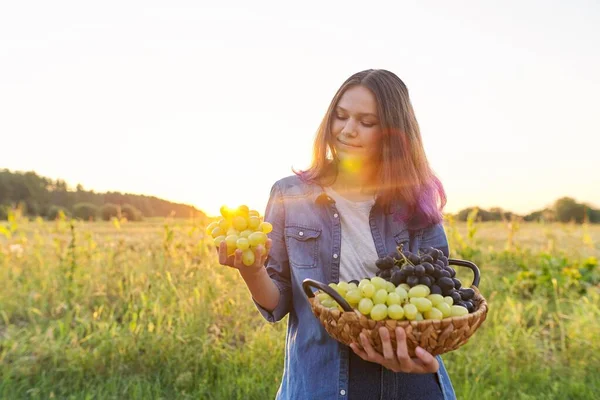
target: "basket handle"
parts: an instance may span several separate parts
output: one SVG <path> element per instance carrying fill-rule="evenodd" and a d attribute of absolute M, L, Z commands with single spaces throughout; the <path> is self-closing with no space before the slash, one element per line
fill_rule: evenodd
<path fill-rule="evenodd" d="M 480 271 L 476 264 L 473 263 L 469 261 L 449 258 L 448 261 L 449 265 L 454 265 L 466 267 L 472 270 L 474 275 L 472 286 L 474 286 L 478 287 L 480 282 Z"/>
<path fill-rule="evenodd" d="M 321 282 L 308 278 L 303 281 L 302 286 L 305 293 L 308 298 L 314 297 L 315 295 L 311 288 L 314 287 L 321 290 L 326 293 L 331 297 L 341 306 L 344 311 L 353 311 L 353 309 L 343 297 L 337 292 L 329 286 Z"/>

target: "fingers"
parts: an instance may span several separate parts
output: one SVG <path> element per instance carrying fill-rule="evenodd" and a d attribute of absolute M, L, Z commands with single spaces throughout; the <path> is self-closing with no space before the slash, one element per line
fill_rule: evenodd
<path fill-rule="evenodd" d="M 357 344 L 352 343 L 351 345 L 350 343 L 350 348 L 361 358 L 366 361 L 369 361 L 366 352 L 365 352 L 359 348 Z"/>
<path fill-rule="evenodd" d="M 385 361 L 380 354 L 377 353 L 373 348 L 364 333 L 361 333 L 360 336 L 361 341 L 364 351 L 365 351 L 369 361 L 381 363 Z"/>
<path fill-rule="evenodd" d="M 218 250 L 219 262 L 222 265 L 233 267 L 238 269 L 243 268 L 249 268 L 244 263 L 243 265 L 242 256 L 243 252 L 237 248 L 233 254 L 228 254 L 226 242 L 224 241 L 220 243 Z M 255 268 L 262 267 L 267 259 L 272 243 L 271 239 L 268 239 L 265 245 L 260 245 L 254 248 L 255 259 L 254 264 L 249 267 Z"/>
<path fill-rule="evenodd" d="M 219 263 L 222 265 L 236 268 L 240 268 L 244 267 L 242 260 L 242 251 L 237 248 L 233 254 L 228 254 L 226 242 L 224 241 L 220 243 L 219 250 Z"/>
<path fill-rule="evenodd" d="M 416 347 L 415 353 L 419 360 L 422 365 L 423 372 L 437 372 L 439 368 L 439 364 L 436 358 L 428 352 L 419 346 Z"/>
<path fill-rule="evenodd" d="M 219 258 L 219 263 L 222 265 L 228 265 L 227 262 L 227 247 L 225 241 L 222 241 L 219 246 L 218 252 Z"/>
<path fill-rule="evenodd" d="M 436 358 L 419 346 L 415 349 L 416 359 L 414 359 L 409 356 L 406 342 L 406 334 L 403 328 L 396 328 L 397 350 L 397 357 L 402 367 L 402 371 L 414 373 L 431 373 L 436 372 L 439 368 L 439 364 Z"/>
<path fill-rule="evenodd" d="M 255 261 L 253 265 L 254 268 L 257 268 L 263 265 L 264 260 L 264 256 L 266 252 L 266 248 L 262 245 L 258 245 L 254 250 L 255 257 Z"/>
<path fill-rule="evenodd" d="M 264 254 L 264 257 L 261 263 L 261 265 L 263 265 L 267 258 L 270 253 L 270 252 L 272 245 L 272 241 L 271 239 L 267 239 L 266 244 L 265 243 L 266 250 Z"/>
<path fill-rule="evenodd" d="M 242 250 L 238 249 L 236 249 L 233 257 L 234 259 L 233 266 L 237 268 L 243 267 L 242 254 L 243 254 Z"/>
<path fill-rule="evenodd" d="M 394 352 L 389 331 L 384 327 L 380 327 L 379 334 L 381 339 L 383 356 L 376 351 L 371 345 L 365 333 L 360 333 L 359 338 L 363 348 L 362 351 L 357 344 L 350 344 L 350 348 L 360 357 L 366 361 L 378 363 L 395 372 L 418 373 L 433 373 L 437 372 L 439 368 L 439 364 L 436 358 L 421 347 L 416 348 L 415 353 L 418 358 L 412 359 L 409 354 L 406 339 L 406 334 L 403 328 L 397 327 L 395 333 L 396 333 L 397 349 L 395 355 Z"/>
<path fill-rule="evenodd" d="M 387 360 L 391 361 L 395 361 L 396 359 L 390 338 L 390 335 L 388 329 L 384 327 L 380 327 L 379 332 L 382 343 L 383 357 Z"/>
<path fill-rule="evenodd" d="M 272 243 L 272 239 L 267 239 L 267 241 L 264 246 L 262 245 L 257 246 L 255 250 L 255 262 L 254 267 L 256 268 L 264 266 L 265 262 L 268 257 L 271 247 Z"/>
<path fill-rule="evenodd" d="M 403 328 L 397 326 L 396 331 L 396 336 L 397 348 L 396 355 L 398 360 L 402 366 L 406 372 L 413 363 L 412 359 L 409 355 L 407 346 L 406 341 L 406 334 Z"/>

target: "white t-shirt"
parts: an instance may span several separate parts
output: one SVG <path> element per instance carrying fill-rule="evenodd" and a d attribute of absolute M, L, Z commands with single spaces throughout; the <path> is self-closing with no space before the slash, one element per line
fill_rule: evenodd
<path fill-rule="evenodd" d="M 369 214 L 375 202 L 375 198 L 366 201 L 356 202 L 351 201 L 345 198 L 329 187 L 325 187 L 325 193 L 335 200 L 340 220 L 341 226 L 340 275 L 339 281 L 359 280 L 368 277 L 373 277 L 378 270 L 375 263 L 378 258 L 369 223 Z"/>

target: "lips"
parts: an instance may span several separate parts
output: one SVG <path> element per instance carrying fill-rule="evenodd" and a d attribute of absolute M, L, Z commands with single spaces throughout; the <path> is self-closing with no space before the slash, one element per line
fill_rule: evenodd
<path fill-rule="evenodd" d="M 362 146 L 353 145 L 344 141 L 342 141 L 342 140 L 338 138 L 337 141 L 341 143 L 346 146 L 354 148 L 359 148 Z"/>

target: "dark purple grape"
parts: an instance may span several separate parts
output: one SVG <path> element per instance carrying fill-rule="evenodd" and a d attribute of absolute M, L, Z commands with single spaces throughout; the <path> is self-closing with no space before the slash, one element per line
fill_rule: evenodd
<path fill-rule="evenodd" d="M 434 269 L 433 265 L 430 263 L 426 262 L 422 264 L 421 264 L 424 268 L 425 269 L 425 273 L 431 275 L 433 273 Z"/>
<path fill-rule="evenodd" d="M 419 283 L 425 285 L 429 287 L 431 287 L 432 283 L 433 283 L 431 278 L 427 276 L 423 276 L 419 277 Z"/>
<path fill-rule="evenodd" d="M 453 304 L 456 305 L 461 306 L 468 309 L 466 304 L 465 302 L 461 300 L 462 301 L 458 301 L 460 302 Z"/>
<path fill-rule="evenodd" d="M 449 266 L 445 266 L 444 269 L 445 270 L 449 272 L 450 273 L 450 277 L 453 278 L 456 276 L 456 272 L 453 268 Z"/>
<path fill-rule="evenodd" d="M 434 262 L 434 258 L 427 254 L 420 256 L 420 261 L 421 263 L 425 262 L 432 263 Z"/>
<path fill-rule="evenodd" d="M 417 276 L 421 277 L 425 275 L 425 270 L 424 266 L 419 264 L 414 267 L 414 272 L 415 276 Z"/>
<path fill-rule="evenodd" d="M 413 287 L 419 284 L 419 277 L 415 276 L 409 276 L 408 278 L 407 276 L 406 283 L 411 287 Z"/>
<path fill-rule="evenodd" d="M 454 304 L 459 304 L 457 303 L 462 302 L 462 299 L 460 294 L 458 291 L 454 291 L 448 296 L 451 296 Z"/>
<path fill-rule="evenodd" d="M 401 270 L 399 271 L 394 271 L 391 277 L 391 282 L 395 285 L 397 286 L 405 281 L 405 279 L 404 275 Z"/>
<path fill-rule="evenodd" d="M 443 271 L 441 267 L 437 266 L 434 266 L 434 270 L 432 274 L 431 275 L 436 278 L 441 278 L 441 272 Z"/>
<path fill-rule="evenodd" d="M 378 271 L 381 272 L 379 276 L 384 279 L 389 280 L 391 277 L 392 273 L 391 269 L 384 269 L 386 270 L 382 270 Z"/>
<path fill-rule="evenodd" d="M 454 283 L 451 278 L 447 277 L 442 277 L 437 280 L 437 283 L 443 291 L 448 290 L 454 289 Z"/>
<path fill-rule="evenodd" d="M 449 262 L 447 257 L 443 256 L 441 257 L 439 257 L 438 260 L 441 260 L 444 264 L 445 265 L 449 265 Z"/>
<path fill-rule="evenodd" d="M 438 259 L 439 256 L 438 249 L 431 247 L 427 249 L 426 249 L 425 253 L 430 256 L 431 256 L 434 262 Z"/>
<path fill-rule="evenodd" d="M 457 290 L 461 288 L 461 284 L 460 280 L 456 278 L 452 278 L 452 279 L 454 283 L 454 288 Z"/>
<path fill-rule="evenodd" d="M 410 262 L 414 265 L 419 264 L 420 262 L 420 258 L 416 254 L 410 253 L 407 255 L 406 253 L 405 255 Z"/>
<path fill-rule="evenodd" d="M 439 277 L 442 278 L 444 277 L 451 278 L 451 276 L 449 272 L 445 270 L 442 270 L 441 272 L 440 270 Z"/>
<path fill-rule="evenodd" d="M 375 263 L 378 268 L 383 270 L 387 269 L 391 269 L 394 265 L 394 261 L 392 257 L 386 256 L 386 257 L 378 259 Z"/>
<path fill-rule="evenodd" d="M 469 312 L 470 313 L 474 312 L 475 308 L 472 302 L 473 301 L 468 300 L 466 301 L 464 301 L 465 306 Z"/>
<path fill-rule="evenodd" d="M 444 266 L 445 268 L 445 263 L 444 265 L 443 261 L 439 260 L 436 260 L 434 264 L 439 266 L 443 268 Z"/>
<path fill-rule="evenodd" d="M 432 284 L 430 288 L 431 295 L 432 294 L 442 294 L 442 291 L 440 287 L 436 284 Z"/>
<path fill-rule="evenodd" d="M 403 270 L 407 272 L 404 273 L 411 275 L 414 273 L 415 269 L 416 268 L 412 265 L 407 265 L 403 267 Z"/>
<path fill-rule="evenodd" d="M 471 288 L 461 288 L 459 291 L 460 294 L 462 299 L 466 301 L 466 300 L 470 300 L 474 297 L 475 293 L 475 291 Z"/>

